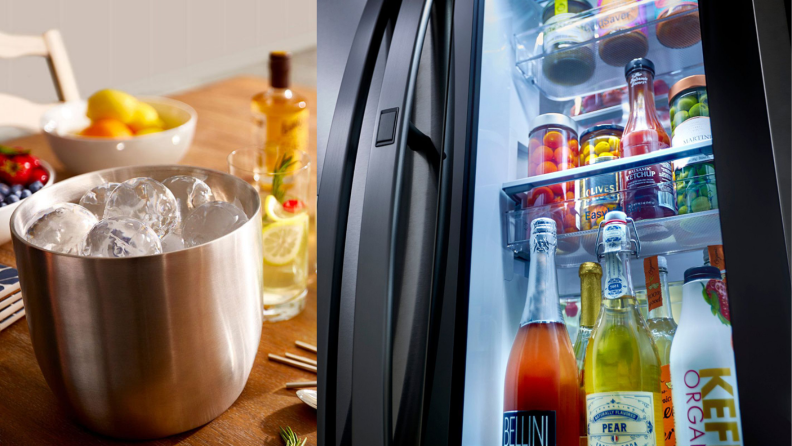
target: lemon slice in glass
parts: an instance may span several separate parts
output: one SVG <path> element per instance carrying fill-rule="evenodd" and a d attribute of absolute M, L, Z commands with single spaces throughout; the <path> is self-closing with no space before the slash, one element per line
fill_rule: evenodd
<path fill-rule="evenodd" d="M 263 248 L 263 258 L 265 263 L 275 266 L 282 266 L 294 261 L 299 254 L 303 243 L 304 235 L 308 228 L 308 214 L 300 214 L 287 220 L 277 221 L 264 227 L 262 232 Z"/>
<path fill-rule="evenodd" d="M 289 220 L 295 218 L 295 214 L 286 211 L 281 204 L 274 195 L 269 195 L 265 198 L 264 205 L 264 210 L 266 215 L 268 219 L 275 222 Z"/>

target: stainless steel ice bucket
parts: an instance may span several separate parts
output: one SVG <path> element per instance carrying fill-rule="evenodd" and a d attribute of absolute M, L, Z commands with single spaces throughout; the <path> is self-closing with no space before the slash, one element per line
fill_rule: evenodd
<path fill-rule="evenodd" d="M 207 423 L 227 409 L 240 395 L 251 371 L 262 331 L 262 276 L 260 199 L 256 191 L 244 181 L 222 172 L 186 166 L 149 166 L 112 169 L 86 174 L 63 181 L 24 200 L 11 218 L 12 236 L 31 338 L 37 360 L 50 389 L 80 423 L 95 431 L 115 438 L 150 439 L 179 433 Z M 251 219 L 236 231 L 210 243 L 185 250 L 160 255 L 121 259 L 89 258 L 54 253 L 37 248 L 23 239 L 25 223 L 36 213 L 52 205 L 66 201 L 77 202 L 85 191 L 106 181 L 118 182 L 141 176 L 162 180 L 174 175 L 192 175 L 209 183 L 217 199 L 238 203 Z"/>

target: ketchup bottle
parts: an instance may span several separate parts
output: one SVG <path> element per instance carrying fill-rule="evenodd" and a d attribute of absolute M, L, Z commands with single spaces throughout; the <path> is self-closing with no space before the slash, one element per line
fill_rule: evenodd
<path fill-rule="evenodd" d="M 644 57 L 633 60 L 626 65 L 625 72 L 628 87 L 630 106 L 630 112 L 621 140 L 623 156 L 628 157 L 653 152 L 670 147 L 670 139 L 657 117 L 654 98 L 653 86 L 655 70 L 652 62 Z M 676 215 L 672 167 L 670 162 L 624 171 L 625 211 L 627 215 L 635 220 L 658 218 Z"/>

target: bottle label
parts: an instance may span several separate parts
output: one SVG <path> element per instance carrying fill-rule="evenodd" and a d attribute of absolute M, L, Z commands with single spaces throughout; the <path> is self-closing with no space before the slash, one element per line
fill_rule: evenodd
<path fill-rule="evenodd" d="M 724 368 L 686 369 L 679 370 L 679 376 L 675 373 L 674 382 L 677 396 L 684 395 L 676 405 L 680 431 L 675 433 L 681 444 L 689 445 L 726 446 L 739 446 L 743 445 L 739 415 L 739 405 L 737 399 L 737 387 L 736 378 L 729 367 Z"/>
<path fill-rule="evenodd" d="M 721 274 L 725 282 L 725 272 L 726 274 L 725 261 L 722 245 L 712 245 L 707 247 L 709 260 L 710 260 L 710 265 L 718 268 L 721 272 Z"/>
<path fill-rule="evenodd" d="M 547 20 L 544 35 L 544 40 L 543 47 L 545 52 L 548 53 L 562 47 L 578 44 L 592 39 L 594 35 L 591 29 L 588 21 L 580 20 L 570 24 L 572 20 L 576 17 L 576 14 L 566 13 L 559 13 Z"/>
<path fill-rule="evenodd" d="M 654 404 L 652 392 L 611 392 L 588 394 L 586 400 L 589 446 L 658 446 L 655 441 L 656 431 L 654 416 Z"/>
<path fill-rule="evenodd" d="M 661 285 L 659 275 L 658 261 L 657 256 L 653 256 L 644 259 L 644 267 L 646 290 L 647 294 L 648 312 L 663 306 Z"/>
<path fill-rule="evenodd" d="M 624 266 L 619 258 L 619 254 L 607 254 L 605 256 L 603 269 L 605 274 L 603 289 L 604 298 L 609 299 L 614 299 L 622 297 L 629 292 L 628 279 L 626 275 Z"/>
<path fill-rule="evenodd" d="M 723 324 L 730 327 L 730 314 L 728 298 L 725 281 L 714 279 L 710 279 L 705 283 L 701 280 L 702 294 L 703 298 L 710 307 L 713 315 L 717 317 Z"/>
<path fill-rule="evenodd" d="M 555 15 L 557 15 L 564 14 L 568 12 L 568 4 L 567 0 L 556 0 L 554 1 L 554 5 Z"/>
<path fill-rule="evenodd" d="M 628 215 L 639 213 L 641 208 L 658 206 L 675 210 L 674 194 L 673 189 L 673 173 L 670 163 L 661 163 L 656 165 L 634 169 L 627 170 L 625 176 L 625 189 L 630 190 L 629 199 L 626 207 Z"/>
<path fill-rule="evenodd" d="M 670 365 L 661 366 L 661 394 L 663 410 L 663 422 L 665 438 L 664 446 L 676 446 L 675 427 L 672 396 L 672 385 L 671 380 Z"/>
<path fill-rule="evenodd" d="M 266 117 L 266 142 L 279 142 L 279 153 L 287 153 L 290 151 L 298 150 L 306 152 L 308 147 L 309 131 L 309 110 L 305 109 L 296 113 L 282 116 L 274 115 L 270 115 Z"/>
<path fill-rule="evenodd" d="M 602 8 L 602 13 L 598 16 L 603 17 L 597 21 L 597 28 L 601 31 L 600 36 L 617 30 L 630 28 L 644 24 L 646 22 L 644 5 L 635 0 L 598 0 L 598 6 Z"/>
<path fill-rule="evenodd" d="M 694 117 L 688 119 L 676 126 L 673 132 L 672 143 L 673 147 L 704 141 L 712 141 L 712 136 L 709 117 Z"/>
<path fill-rule="evenodd" d="M 526 446 L 541 445 L 556 446 L 556 411 L 542 411 L 532 410 L 530 411 L 510 411 L 504 412 L 503 417 L 502 446 Z"/>

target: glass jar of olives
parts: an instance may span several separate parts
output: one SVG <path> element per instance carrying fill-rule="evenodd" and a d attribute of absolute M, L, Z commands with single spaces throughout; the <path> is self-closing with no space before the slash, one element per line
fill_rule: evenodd
<path fill-rule="evenodd" d="M 712 136 L 709 119 L 708 101 L 705 75 L 695 75 L 681 79 L 669 89 L 669 102 L 671 106 L 669 111 L 672 131 L 672 147 L 676 147 L 697 142 L 711 140 Z"/>
<path fill-rule="evenodd" d="M 705 161 L 685 165 L 676 169 L 674 174 L 677 197 L 677 209 L 679 215 L 718 209 L 718 201 L 715 180 L 715 173 L 713 161 Z"/>
<path fill-rule="evenodd" d="M 619 173 L 612 173 L 587 178 L 581 181 L 581 195 L 583 200 L 581 208 L 581 229 L 586 230 L 597 228 L 604 218 L 606 213 L 613 210 L 621 210 L 620 196 L 621 184 Z M 623 130 L 622 126 L 607 124 L 592 126 L 582 133 L 580 139 L 581 144 L 580 161 L 581 166 L 607 162 L 621 157 L 621 145 L 620 140 Z"/>

